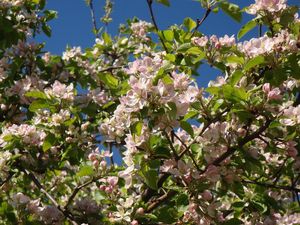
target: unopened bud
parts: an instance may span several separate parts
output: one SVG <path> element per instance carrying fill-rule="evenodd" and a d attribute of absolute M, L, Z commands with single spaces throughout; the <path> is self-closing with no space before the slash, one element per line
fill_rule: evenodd
<path fill-rule="evenodd" d="M 131 225 L 138 225 L 138 221 L 137 220 L 133 220 L 131 223 Z"/>
<path fill-rule="evenodd" d="M 141 207 L 136 210 L 136 214 L 143 215 L 144 213 L 144 208 Z"/>

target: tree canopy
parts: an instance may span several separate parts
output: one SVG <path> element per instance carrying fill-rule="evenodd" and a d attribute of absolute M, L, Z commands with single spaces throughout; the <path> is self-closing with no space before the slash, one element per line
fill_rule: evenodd
<path fill-rule="evenodd" d="M 202 225 L 217 224 L 226 225 L 251 224 L 255 225 L 300 224 L 300 60 L 300 23 L 297 6 L 288 5 L 286 0 L 257 0 L 251 5 L 243 9 L 227 0 L 196 0 L 205 11 L 201 18 L 195 19 L 188 17 L 179 25 L 174 25 L 165 30 L 159 29 L 153 8 L 154 3 L 172 7 L 172 0 L 144 0 L 152 20 L 147 22 L 134 18 L 119 26 L 119 34 L 113 36 L 98 27 L 92 0 L 85 1 L 91 12 L 96 44 L 84 50 L 79 47 L 70 47 L 60 56 L 45 52 L 44 45 L 33 41 L 36 34 L 43 33 L 51 37 L 51 29 L 48 22 L 56 17 L 56 12 L 45 8 L 46 0 L 0 0 L 0 138 L 0 224 L 20 224 L 31 225 L 54 224 L 92 225 L 103 224 L 137 225 L 172 224 Z M 199 31 L 199 26 L 205 26 L 206 17 L 213 17 L 218 11 L 222 11 L 239 23 L 244 13 L 253 15 L 252 19 L 243 25 L 236 36 L 205 35 Z M 199 70 L 206 65 L 218 69 L 220 75 L 205 87 L 199 87 L 196 81 Z M 105 0 L 105 15 L 100 19 L 104 25 L 110 23 L 113 4 L 110 0 Z M 259 30 L 257 36 L 245 41 L 239 40 L 254 28 Z M 114 162 L 121 158 L 122 163 Z"/>

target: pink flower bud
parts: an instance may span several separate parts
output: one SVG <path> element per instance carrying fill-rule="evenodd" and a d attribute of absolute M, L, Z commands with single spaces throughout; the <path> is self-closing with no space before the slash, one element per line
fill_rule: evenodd
<path fill-rule="evenodd" d="M 104 168 L 105 170 L 107 165 L 106 161 L 101 161 L 100 164 L 100 168 L 104 170 Z"/>
<path fill-rule="evenodd" d="M 97 157 L 95 153 L 90 153 L 88 156 L 88 157 L 90 161 L 94 161 L 98 158 Z"/>
<path fill-rule="evenodd" d="M 240 137 L 244 137 L 246 135 L 247 131 L 243 128 L 239 128 L 237 131 Z"/>
<path fill-rule="evenodd" d="M 94 160 L 93 163 L 92 163 L 95 168 L 97 168 L 99 165 L 99 161 L 98 160 Z"/>
<path fill-rule="evenodd" d="M 136 210 L 136 214 L 143 215 L 144 213 L 144 208 L 141 207 Z"/>
<path fill-rule="evenodd" d="M 283 97 L 279 94 L 281 94 L 281 92 L 279 88 L 275 88 L 271 90 L 268 94 L 268 98 L 272 100 L 279 100 Z"/>
<path fill-rule="evenodd" d="M 105 191 L 106 187 L 105 185 L 100 185 L 99 189 L 103 191 Z"/>
<path fill-rule="evenodd" d="M 112 193 L 113 190 L 111 186 L 110 188 L 109 186 L 105 188 L 105 192 L 109 194 Z"/>
<path fill-rule="evenodd" d="M 137 220 L 133 220 L 131 223 L 131 225 L 138 225 L 138 221 Z"/>
<path fill-rule="evenodd" d="M 263 92 L 267 94 L 269 93 L 271 88 L 270 87 L 270 83 L 265 83 L 262 88 Z"/>
<path fill-rule="evenodd" d="M 1 104 L 0 108 L 1 106 L 1 110 L 3 110 L 3 111 L 7 110 L 7 106 L 5 104 Z"/>
<path fill-rule="evenodd" d="M 212 200 L 212 196 L 213 197 L 210 191 L 209 190 L 205 190 L 201 195 L 202 197 L 205 201 L 209 201 Z"/>
<path fill-rule="evenodd" d="M 107 181 L 109 184 L 110 185 L 113 187 L 115 187 L 117 185 L 118 181 L 118 177 L 109 177 L 108 176 Z"/>

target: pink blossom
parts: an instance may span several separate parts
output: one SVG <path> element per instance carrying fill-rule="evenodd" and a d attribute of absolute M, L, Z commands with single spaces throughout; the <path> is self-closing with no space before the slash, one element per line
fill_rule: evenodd
<path fill-rule="evenodd" d="M 264 93 L 268 94 L 270 92 L 271 88 L 270 83 L 266 83 L 264 84 L 262 90 L 263 88 Z"/>
<path fill-rule="evenodd" d="M 219 41 L 222 46 L 230 47 L 236 44 L 235 38 L 233 34 L 230 38 L 228 35 L 224 35 L 226 36 L 219 38 Z"/>
<path fill-rule="evenodd" d="M 108 184 L 112 186 L 113 187 L 115 187 L 117 185 L 118 181 L 118 177 L 112 176 L 110 177 L 108 177 L 107 180 Z"/>
<path fill-rule="evenodd" d="M 208 37 L 206 36 L 202 36 L 204 37 L 194 37 L 192 38 L 192 42 L 193 44 L 198 46 L 200 47 L 204 47 L 206 46 L 208 42 Z"/>
<path fill-rule="evenodd" d="M 220 173 L 219 168 L 213 165 L 209 165 L 205 173 L 206 178 L 212 182 L 217 182 L 220 178 Z"/>
<path fill-rule="evenodd" d="M 286 0 L 256 0 L 255 3 L 255 4 L 250 5 L 250 6 L 247 11 L 250 14 L 256 14 L 260 11 L 263 11 L 276 12 L 280 11 L 286 8 L 287 7 L 286 2 Z"/>
<path fill-rule="evenodd" d="M 271 90 L 268 94 L 268 99 L 273 100 L 280 100 L 282 98 L 280 89 L 279 88 L 275 88 Z"/>

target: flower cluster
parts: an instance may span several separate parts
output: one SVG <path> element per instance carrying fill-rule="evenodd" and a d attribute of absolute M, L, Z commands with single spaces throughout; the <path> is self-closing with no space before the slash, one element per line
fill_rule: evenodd
<path fill-rule="evenodd" d="M 283 30 L 274 37 L 269 37 L 266 35 L 262 36 L 264 37 L 256 38 L 252 38 L 251 40 L 240 43 L 238 45 L 239 50 L 251 58 L 260 55 L 267 54 L 271 53 L 275 51 L 276 52 L 290 51 L 292 52 L 297 51 L 297 42 L 295 38 L 285 30 Z"/>
<path fill-rule="evenodd" d="M 8 142 L 6 140 L 11 138 L 11 137 L 15 136 L 21 139 L 21 141 L 25 144 L 35 146 L 41 146 L 46 136 L 46 133 L 42 130 L 37 129 L 37 127 L 32 125 L 24 124 L 18 125 L 14 124 L 8 127 L 2 128 L 2 133 L 0 137 L 0 143 L 3 148 L 7 143 Z"/>
<path fill-rule="evenodd" d="M 51 88 L 49 88 L 45 89 L 45 92 L 49 97 L 53 97 L 62 100 L 73 101 L 75 96 L 75 92 L 74 87 L 72 83 L 67 86 L 66 84 L 62 84 L 62 83 L 56 80 L 53 84 Z"/>
<path fill-rule="evenodd" d="M 130 28 L 131 28 L 132 31 L 134 36 L 137 38 L 144 40 L 146 40 L 148 39 L 146 35 L 147 35 L 149 28 L 153 27 L 152 26 L 152 24 L 145 21 L 140 20 L 140 21 L 132 23 Z"/>
<path fill-rule="evenodd" d="M 226 35 L 223 37 L 218 38 L 216 35 L 213 35 L 209 37 L 205 36 L 201 37 L 193 37 L 192 40 L 193 44 L 200 47 L 205 47 L 208 45 L 218 49 L 222 47 L 230 47 L 235 45 L 236 43 L 234 35 L 230 36 Z"/>
<path fill-rule="evenodd" d="M 255 4 L 250 5 L 247 10 L 247 13 L 252 14 L 257 14 L 263 11 L 269 12 L 272 13 L 278 12 L 285 9 L 287 7 L 286 2 L 288 1 L 284 0 L 255 0 Z"/>

